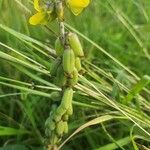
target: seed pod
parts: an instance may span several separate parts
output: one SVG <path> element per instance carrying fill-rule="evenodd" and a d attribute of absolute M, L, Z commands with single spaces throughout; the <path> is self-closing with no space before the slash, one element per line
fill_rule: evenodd
<path fill-rule="evenodd" d="M 64 20 L 64 9 L 63 5 L 61 1 L 59 1 L 55 3 L 56 13 L 59 20 L 62 21 Z"/>
<path fill-rule="evenodd" d="M 61 105 L 57 108 L 56 113 L 56 115 L 63 116 L 65 114 L 66 110 L 67 109 L 64 109 Z"/>
<path fill-rule="evenodd" d="M 69 33 L 67 38 L 68 38 L 69 43 L 75 54 L 75 56 L 80 57 L 84 57 L 84 54 L 83 49 L 78 37 L 75 33 Z"/>
<path fill-rule="evenodd" d="M 63 115 L 59 115 L 55 113 L 55 114 L 52 115 L 52 117 L 55 122 L 59 122 L 61 120 L 62 116 Z"/>
<path fill-rule="evenodd" d="M 45 127 L 49 129 L 50 130 L 54 130 L 55 128 L 55 122 L 50 118 L 48 118 L 45 123 Z"/>
<path fill-rule="evenodd" d="M 75 65 L 75 57 L 74 53 L 72 49 L 67 49 L 64 51 L 63 58 L 63 68 L 65 72 L 65 73 L 70 74 L 72 73 Z"/>
<path fill-rule="evenodd" d="M 64 133 L 67 134 L 68 132 L 68 124 L 65 120 L 64 125 Z"/>
<path fill-rule="evenodd" d="M 52 64 L 50 72 L 51 74 L 51 76 L 55 76 L 58 68 L 61 63 L 61 59 L 58 57 Z"/>
<path fill-rule="evenodd" d="M 60 93 L 58 92 L 53 92 L 49 95 L 52 96 L 50 98 L 54 101 L 58 101 L 60 98 Z"/>
<path fill-rule="evenodd" d="M 75 62 L 75 66 L 78 71 L 79 72 L 82 68 L 81 63 L 81 59 L 78 57 L 76 57 Z"/>
<path fill-rule="evenodd" d="M 68 121 L 69 117 L 67 114 L 64 114 L 62 117 L 62 118 L 64 121 Z"/>
<path fill-rule="evenodd" d="M 45 133 L 46 137 L 50 137 L 52 132 L 52 131 L 47 128 L 46 127 Z"/>
<path fill-rule="evenodd" d="M 76 68 L 74 68 L 74 70 L 72 74 L 73 77 L 69 79 L 68 80 L 68 85 L 72 87 L 74 87 L 78 82 L 78 72 Z"/>
<path fill-rule="evenodd" d="M 55 42 L 55 47 L 56 53 L 58 56 L 62 56 L 63 52 L 64 52 L 64 48 L 60 40 L 60 38 L 57 38 Z"/>
<path fill-rule="evenodd" d="M 55 82 L 57 86 L 61 87 L 65 86 L 66 82 L 67 82 L 67 78 L 64 73 L 64 71 L 62 65 L 60 65 L 57 70 L 56 78 Z"/>
<path fill-rule="evenodd" d="M 70 106 L 72 104 L 73 92 L 72 88 L 66 88 L 63 95 L 62 100 L 61 106 L 65 109 L 67 110 Z"/>
<path fill-rule="evenodd" d="M 51 136 L 50 141 L 51 144 L 53 145 L 58 144 L 56 143 L 60 140 L 59 139 L 55 133 L 54 132 Z"/>
<path fill-rule="evenodd" d="M 71 104 L 70 107 L 67 109 L 66 114 L 70 116 L 73 114 L 73 108 Z"/>
<path fill-rule="evenodd" d="M 57 123 L 56 129 L 56 133 L 60 136 L 63 134 L 64 130 L 64 123 L 65 122 L 61 121 Z"/>

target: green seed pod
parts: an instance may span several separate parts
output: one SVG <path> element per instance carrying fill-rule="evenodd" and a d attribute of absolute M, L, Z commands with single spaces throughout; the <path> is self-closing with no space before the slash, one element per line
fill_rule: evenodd
<path fill-rule="evenodd" d="M 67 134 L 68 132 L 68 123 L 66 121 L 62 124 L 64 124 L 64 133 Z"/>
<path fill-rule="evenodd" d="M 63 116 L 65 114 L 66 110 L 67 109 L 64 109 L 61 105 L 57 108 L 56 113 L 56 115 Z"/>
<path fill-rule="evenodd" d="M 65 122 L 61 121 L 57 123 L 56 128 L 56 132 L 60 137 L 63 133 L 64 131 L 64 123 Z"/>
<path fill-rule="evenodd" d="M 46 127 L 45 133 L 46 137 L 51 137 L 51 132 L 52 134 L 51 130 L 50 130 L 47 128 Z"/>
<path fill-rule="evenodd" d="M 62 117 L 62 118 L 64 121 L 68 121 L 69 117 L 67 114 L 64 114 Z"/>
<path fill-rule="evenodd" d="M 78 71 L 79 72 L 82 68 L 81 63 L 81 59 L 78 57 L 76 57 L 75 62 L 75 66 Z"/>
<path fill-rule="evenodd" d="M 56 121 L 54 122 L 58 122 L 62 119 L 62 115 L 59 115 L 55 113 L 55 115 L 54 113 L 52 117 L 53 119 L 54 120 Z"/>
<path fill-rule="evenodd" d="M 55 133 L 54 133 L 51 135 L 50 142 L 53 146 L 54 145 L 58 143 L 59 139 Z"/>
<path fill-rule="evenodd" d="M 67 82 L 67 78 L 64 73 L 64 71 L 62 65 L 60 65 L 57 70 L 56 78 L 55 82 L 57 86 L 61 87 L 65 86 L 66 82 Z"/>
<path fill-rule="evenodd" d="M 68 85 L 72 87 L 74 87 L 78 82 L 78 72 L 76 68 L 74 68 L 74 70 L 72 74 L 74 76 L 72 78 L 68 79 Z"/>
<path fill-rule="evenodd" d="M 49 95 L 52 97 L 50 97 L 53 101 L 57 101 L 60 100 L 60 93 L 55 91 L 56 92 L 53 92 Z"/>
<path fill-rule="evenodd" d="M 60 40 L 60 38 L 57 38 L 55 42 L 55 47 L 56 53 L 58 56 L 62 56 L 63 52 L 64 52 L 64 48 Z"/>
<path fill-rule="evenodd" d="M 57 16 L 60 21 L 63 21 L 64 19 L 64 9 L 63 5 L 61 1 L 59 1 L 55 3 L 55 7 Z"/>
<path fill-rule="evenodd" d="M 73 93 L 73 89 L 71 88 L 66 88 L 63 94 L 61 106 L 65 109 L 67 110 L 69 108 L 72 103 Z"/>
<path fill-rule="evenodd" d="M 70 116 L 73 114 L 73 108 L 71 104 L 70 107 L 67 109 L 66 114 Z"/>
<path fill-rule="evenodd" d="M 50 130 L 54 130 L 55 128 L 55 122 L 50 118 L 48 118 L 45 123 L 45 127 L 49 129 Z"/>
<path fill-rule="evenodd" d="M 64 51 L 63 58 L 63 68 L 65 72 L 65 73 L 70 74 L 72 73 L 75 66 L 75 57 L 74 53 L 72 49 L 67 49 Z"/>
<path fill-rule="evenodd" d="M 61 63 L 61 59 L 58 57 L 52 64 L 50 72 L 51 74 L 51 76 L 55 76 L 57 72 L 57 70 L 59 66 Z"/>
<path fill-rule="evenodd" d="M 84 54 L 83 49 L 78 37 L 75 33 L 69 33 L 67 38 L 68 38 L 69 43 L 75 54 L 75 56 L 80 57 L 84 57 Z"/>

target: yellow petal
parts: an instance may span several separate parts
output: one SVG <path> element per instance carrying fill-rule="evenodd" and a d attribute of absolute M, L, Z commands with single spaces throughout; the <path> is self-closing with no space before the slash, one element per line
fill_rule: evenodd
<path fill-rule="evenodd" d="M 44 12 L 39 12 L 34 15 L 29 19 L 29 23 L 32 25 L 43 24 L 44 26 L 47 22 L 47 14 Z"/>
<path fill-rule="evenodd" d="M 40 12 L 41 10 L 39 1 L 41 0 L 34 0 L 34 8 L 38 11 Z"/>
<path fill-rule="evenodd" d="M 88 6 L 90 2 L 90 0 L 66 0 L 67 5 L 71 8 L 74 7 L 79 8 L 80 7 L 84 8 Z"/>

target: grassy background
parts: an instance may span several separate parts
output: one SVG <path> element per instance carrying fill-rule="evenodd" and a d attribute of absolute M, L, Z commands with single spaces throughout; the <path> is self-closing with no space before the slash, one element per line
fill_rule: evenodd
<path fill-rule="evenodd" d="M 80 16 L 75 17 L 66 9 L 66 29 L 71 30 L 79 34 L 82 44 L 83 44 L 86 56 L 83 65 L 86 70 L 86 75 L 80 77 L 80 81 L 75 90 L 77 91 L 74 97 L 74 114 L 70 120 L 69 126 L 70 130 L 68 135 L 65 136 L 62 142 L 78 128 L 80 132 L 69 139 L 62 149 L 67 150 L 80 150 L 84 149 L 89 150 L 108 150 L 119 149 L 134 150 L 148 148 L 150 144 L 150 88 L 149 84 L 150 80 L 150 46 L 150 0 L 92 0 L 90 6 Z M 57 22 L 49 23 L 47 27 L 41 26 L 32 26 L 28 24 L 28 19 L 34 11 L 31 0 L 0 0 L 0 95 L 0 146 L 4 149 L 10 149 L 10 147 L 16 149 L 41 149 L 44 135 L 44 124 L 50 110 L 50 107 L 53 102 L 51 99 L 51 93 L 56 90 L 61 90 L 55 86 L 51 80 L 49 71 L 53 60 L 53 47 L 58 31 Z"/>

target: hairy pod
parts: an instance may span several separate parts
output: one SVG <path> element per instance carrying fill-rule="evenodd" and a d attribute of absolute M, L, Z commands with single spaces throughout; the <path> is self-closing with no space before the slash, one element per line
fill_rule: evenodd
<path fill-rule="evenodd" d="M 59 139 L 55 133 L 54 133 L 51 135 L 50 142 L 53 146 L 54 145 L 58 143 Z"/>
<path fill-rule="evenodd" d="M 64 121 L 68 121 L 69 117 L 69 115 L 65 114 L 62 116 L 62 118 Z"/>
<path fill-rule="evenodd" d="M 59 122 L 62 118 L 62 115 L 59 115 L 55 112 L 52 116 L 52 117 L 55 122 Z"/>
<path fill-rule="evenodd" d="M 51 135 L 52 131 L 47 128 L 46 127 L 45 133 L 46 137 L 51 137 Z"/>
<path fill-rule="evenodd" d="M 57 86 L 61 87 L 65 86 L 66 82 L 67 82 L 67 78 L 64 73 L 64 71 L 62 65 L 60 65 L 57 70 L 56 79 L 55 81 Z"/>
<path fill-rule="evenodd" d="M 78 72 L 76 68 L 75 67 L 72 73 L 72 78 L 68 79 L 68 85 L 72 87 L 74 87 L 78 82 Z"/>
<path fill-rule="evenodd" d="M 61 121 L 57 123 L 56 128 L 56 132 L 60 137 L 63 133 L 64 131 L 64 123 L 65 122 Z"/>
<path fill-rule="evenodd" d="M 75 68 L 79 71 L 77 72 L 81 71 L 82 67 L 81 63 L 81 59 L 78 57 L 76 57 L 75 60 Z"/>
<path fill-rule="evenodd" d="M 60 38 L 57 38 L 55 42 L 55 49 L 56 53 L 58 56 L 62 56 L 63 52 L 64 52 L 64 48 L 61 42 Z"/>
<path fill-rule="evenodd" d="M 61 59 L 58 57 L 52 64 L 50 71 L 51 75 L 51 76 L 55 76 L 57 72 L 57 70 L 59 66 L 61 63 Z"/>
<path fill-rule="evenodd" d="M 64 50 L 63 57 L 63 68 L 65 72 L 65 73 L 70 74 L 72 73 L 75 65 L 75 56 L 73 50 L 68 48 L 69 49 Z"/>
<path fill-rule="evenodd" d="M 75 54 L 75 56 L 80 57 L 84 57 L 84 54 L 83 49 L 78 37 L 75 33 L 69 33 L 67 38 L 71 47 L 73 50 Z"/>
<path fill-rule="evenodd" d="M 50 118 L 48 118 L 45 123 L 45 127 L 50 130 L 54 130 L 56 126 L 55 127 L 55 122 Z"/>
<path fill-rule="evenodd" d="M 66 113 L 66 109 L 63 108 L 61 104 L 57 109 L 56 111 L 56 115 L 62 116 Z"/>
<path fill-rule="evenodd" d="M 73 93 L 73 89 L 71 88 L 66 88 L 64 91 L 61 104 L 62 107 L 67 110 L 70 106 L 72 103 Z"/>
<path fill-rule="evenodd" d="M 64 133 L 67 134 L 68 132 L 68 123 L 66 121 L 62 124 L 64 124 Z"/>
<path fill-rule="evenodd" d="M 73 108 L 71 104 L 70 106 L 67 110 L 66 113 L 69 117 L 70 116 L 73 114 Z"/>
<path fill-rule="evenodd" d="M 49 95 L 52 97 L 50 97 L 53 101 L 57 101 L 60 100 L 60 93 L 56 91 L 53 92 Z"/>

